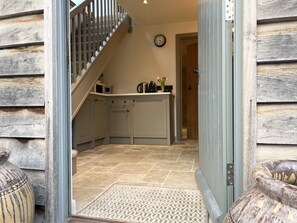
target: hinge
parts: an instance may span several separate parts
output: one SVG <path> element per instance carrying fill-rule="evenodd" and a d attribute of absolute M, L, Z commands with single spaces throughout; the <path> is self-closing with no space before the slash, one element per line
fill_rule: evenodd
<path fill-rule="evenodd" d="M 233 186 L 234 184 L 234 164 L 232 163 L 228 163 L 227 166 L 227 186 Z"/>
<path fill-rule="evenodd" d="M 225 6 L 225 20 L 228 21 L 233 21 L 234 19 L 234 0 L 225 0 L 226 5 Z"/>

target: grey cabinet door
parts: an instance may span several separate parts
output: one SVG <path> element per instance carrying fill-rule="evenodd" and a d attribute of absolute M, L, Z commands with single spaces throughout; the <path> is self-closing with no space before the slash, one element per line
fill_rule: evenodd
<path fill-rule="evenodd" d="M 95 97 L 94 102 L 94 137 L 95 139 L 104 138 L 106 135 L 106 115 L 107 117 L 106 110 L 106 99 L 103 97 Z"/>
<path fill-rule="evenodd" d="M 78 144 L 90 141 L 92 138 L 93 133 L 92 130 L 92 100 L 93 98 L 92 97 L 88 97 L 79 111 L 75 118 L 75 140 L 76 144 Z"/>
<path fill-rule="evenodd" d="M 131 135 L 131 106 L 112 106 L 110 109 L 110 123 L 110 136 L 113 137 L 130 137 Z"/>
<path fill-rule="evenodd" d="M 166 104 L 166 99 L 162 97 L 147 97 L 145 98 L 135 98 L 133 108 L 133 137 L 140 137 L 147 138 L 151 137 L 158 138 L 167 138 L 167 125 L 169 112 L 168 108 Z"/>

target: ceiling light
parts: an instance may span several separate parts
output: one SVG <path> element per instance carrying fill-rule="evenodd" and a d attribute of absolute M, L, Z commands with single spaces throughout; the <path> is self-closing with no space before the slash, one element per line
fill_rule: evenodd
<path fill-rule="evenodd" d="M 143 4 L 148 4 L 148 1 L 147 0 L 143 0 Z"/>

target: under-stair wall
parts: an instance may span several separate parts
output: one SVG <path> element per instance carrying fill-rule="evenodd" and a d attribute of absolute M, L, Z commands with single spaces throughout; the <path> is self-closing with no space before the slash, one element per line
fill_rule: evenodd
<path fill-rule="evenodd" d="M 118 4 L 116 0 L 107 0 L 103 1 L 95 0 L 87 0 L 71 9 L 70 16 L 71 38 L 70 49 L 71 71 L 72 89 L 71 87 L 72 105 L 72 119 L 76 115 L 83 103 L 86 99 L 93 86 L 100 76 L 114 53 L 117 49 L 121 41 L 130 28 L 131 24 L 130 19 L 124 9 Z"/>

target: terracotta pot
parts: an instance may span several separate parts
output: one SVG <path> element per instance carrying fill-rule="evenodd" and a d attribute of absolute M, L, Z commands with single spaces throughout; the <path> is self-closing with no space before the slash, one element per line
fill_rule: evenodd
<path fill-rule="evenodd" d="M 0 149 L 0 222 L 5 223 L 30 223 L 34 221 L 35 203 L 34 194 L 32 186 L 29 182 L 27 177 L 19 168 L 7 161 L 10 155 L 10 151 L 5 149 Z"/>
<path fill-rule="evenodd" d="M 258 222 L 265 223 L 290 223 L 297 222 L 297 161 L 289 160 L 283 160 L 279 161 L 268 162 L 258 165 L 253 172 L 253 177 L 256 183 L 255 187 L 241 196 L 232 206 L 226 216 L 224 222 L 241 223 L 254 223 Z"/>

